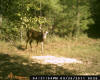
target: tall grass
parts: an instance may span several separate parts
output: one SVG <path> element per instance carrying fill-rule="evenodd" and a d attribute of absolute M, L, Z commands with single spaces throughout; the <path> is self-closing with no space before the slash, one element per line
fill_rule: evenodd
<path fill-rule="evenodd" d="M 100 57 L 100 39 L 95 39 L 89 38 L 85 35 L 81 36 L 80 37 L 76 39 L 77 38 L 70 38 L 68 37 L 62 38 L 58 36 L 52 35 L 54 36 L 49 36 L 46 41 L 45 39 L 44 48 L 44 54 L 41 54 L 41 47 L 40 43 L 36 49 L 36 43 L 34 42 L 32 43 L 33 49 L 33 50 L 32 52 L 29 45 L 27 51 L 25 48 L 25 44 L 26 44 L 24 40 L 22 43 L 18 42 L 14 42 L 13 46 L 12 44 L 8 42 L 0 41 L 0 53 L 5 53 L 11 55 L 16 56 L 16 55 L 24 57 L 27 59 L 29 59 L 30 56 L 36 56 L 45 55 L 60 56 L 71 58 L 75 58 L 80 60 L 83 61 L 83 64 L 67 64 L 63 66 L 66 70 L 66 68 L 69 70 L 74 70 L 78 73 L 75 74 L 80 74 L 87 75 L 92 74 L 90 75 L 94 74 L 93 75 L 99 74 L 100 76 L 100 59 L 99 61 Z M 36 52 L 37 49 L 37 54 Z"/>

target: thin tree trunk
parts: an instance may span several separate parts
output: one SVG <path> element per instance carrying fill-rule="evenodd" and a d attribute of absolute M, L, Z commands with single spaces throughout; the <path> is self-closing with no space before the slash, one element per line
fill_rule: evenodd
<path fill-rule="evenodd" d="M 2 15 L 0 13 L 0 28 L 2 25 Z"/>
<path fill-rule="evenodd" d="M 40 16 L 42 16 L 42 10 L 41 12 L 42 6 L 41 0 L 40 1 Z"/>
<path fill-rule="evenodd" d="M 80 15 L 79 6 L 80 8 L 79 4 L 80 0 L 77 0 L 77 6 L 76 19 L 76 33 L 75 31 L 76 35 L 75 33 L 76 39 L 78 35 L 79 37 L 80 31 Z"/>
<path fill-rule="evenodd" d="M 22 44 L 22 39 L 23 35 L 22 37 L 23 33 L 21 28 L 20 30 L 20 41 Z"/>

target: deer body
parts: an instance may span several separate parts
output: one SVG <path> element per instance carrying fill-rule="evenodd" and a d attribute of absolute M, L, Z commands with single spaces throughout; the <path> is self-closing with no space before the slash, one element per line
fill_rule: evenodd
<path fill-rule="evenodd" d="M 37 47 L 38 45 L 38 43 L 41 42 L 42 44 L 42 53 L 43 51 L 43 43 L 46 38 L 46 36 L 48 32 L 47 31 L 45 32 L 41 31 L 41 32 L 36 31 L 32 29 L 29 29 L 26 34 L 27 36 L 26 49 L 27 47 L 28 42 L 29 43 L 32 50 L 32 45 L 31 45 L 33 40 L 35 40 L 37 43 Z"/>

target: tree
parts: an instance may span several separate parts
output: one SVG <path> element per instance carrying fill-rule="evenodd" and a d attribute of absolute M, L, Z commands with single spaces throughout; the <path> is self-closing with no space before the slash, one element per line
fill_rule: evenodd
<path fill-rule="evenodd" d="M 79 35 L 89 28 L 88 24 L 93 24 L 93 18 L 90 16 L 92 15 L 91 12 L 90 7 L 91 9 L 91 2 L 88 0 L 55 0 L 22 0 L 2 0 L 2 3 L 0 7 L 1 9 L 2 18 L 5 19 L 2 21 L 4 21 L 2 25 L 2 31 L 6 32 L 10 34 L 14 36 L 15 34 L 11 33 L 14 31 L 15 32 L 17 37 L 20 37 L 21 40 L 23 36 L 22 34 L 24 30 L 24 29 L 29 28 L 33 28 L 37 30 L 39 30 L 41 25 L 42 25 L 42 29 L 44 30 L 48 28 L 51 28 L 49 29 L 53 31 L 51 32 L 61 36 L 68 35 L 75 36 Z M 9 29 L 10 32 L 7 32 L 8 30 L 5 29 Z M 20 35 L 16 34 L 19 33 L 20 33 Z M 15 38 L 18 39 L 20 38 Z"/>

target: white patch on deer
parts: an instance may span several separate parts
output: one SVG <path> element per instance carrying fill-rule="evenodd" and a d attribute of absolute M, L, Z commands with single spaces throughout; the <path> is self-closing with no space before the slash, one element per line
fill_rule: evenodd
<path fill-rule="evenodd" d="M 46 37 L 48 33 L 47 30 L 44 34 L 43 38 L 46 39 Z"/>
<path fill-rule="evenodd" d="M 55 64 L 59 66 L 61 66 L 65 64 L 72 63 L 80 63 L 81 64 L 83 62 L 76 59 L 72 58 L 58 57 L 54 56 L 32 56 L 32 59 L 37 61 L 38 63 L 45 64 Z"/>

